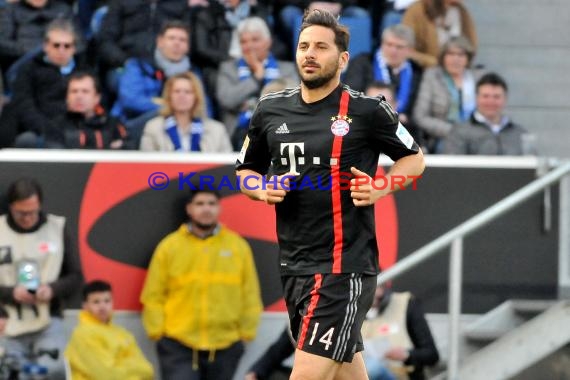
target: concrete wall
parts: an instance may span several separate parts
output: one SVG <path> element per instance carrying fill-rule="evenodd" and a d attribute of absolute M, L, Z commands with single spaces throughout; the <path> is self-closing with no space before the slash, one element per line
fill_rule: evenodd
<path fill-rule="evenodd" d="M 480 42 L 476 63 L 481 63 L 491 70 L 496 71 L 505 77 L 509 85 L 509 112 L 512 118 L 537 135 L 539 154 L 570 158 L 569 144 L 570 136 L 570 0 L 463 0 L 475 19 Z"/>

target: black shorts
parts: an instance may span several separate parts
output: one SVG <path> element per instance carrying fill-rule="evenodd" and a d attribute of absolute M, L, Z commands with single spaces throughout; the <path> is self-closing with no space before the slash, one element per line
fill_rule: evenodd
<path fill-rule="evenodd" d="M 283 276 L 284 295 L 288 310 L 292 335 L 296 342 L 296 348 L 309 353 L 329 358 L 339 362 L 351 362 L 355 353 L 363 350 L 361 327 L 366 315 L 372 304 L 377 281 L 377 277 L 373 275 L 353 274 L 317 274 L 308 276 Z"/>

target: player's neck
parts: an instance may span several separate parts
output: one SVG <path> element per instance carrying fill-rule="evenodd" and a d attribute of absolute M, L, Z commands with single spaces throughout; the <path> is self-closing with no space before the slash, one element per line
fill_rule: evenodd
<path fill-rule="evenodd" d="M 312 89 L 310 89 L 301 82 L 301 94 L 302 98 L 305 103 L 313 103 L 319 101 L 327 96 L 337 88 L 340 83 L 340 78 L 336 77 L 320 87 Z"/>

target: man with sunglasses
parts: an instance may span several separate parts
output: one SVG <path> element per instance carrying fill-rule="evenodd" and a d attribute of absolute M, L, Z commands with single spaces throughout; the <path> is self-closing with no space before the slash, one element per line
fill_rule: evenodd
<path fill-rule="evenodd" d="M 62 319 L 62 300 L 72 295 L 73 291 L 81 286 L 82 277 L 78 254 L 66 230 L 65 217 L 43 213 L 42 206 L 42 190 L 38 182 L 32 179 L 24 178 L 12 183 L 7 190 L 8 213 L 0 216 L 0 303 L 5 305 L 9 315 L 4 338 L 0 343 L 7 352 L 22 360 L 22 365 L 40 350 L 57 350 L 61 359 L 66 343 Z M 64 361 L 41 355 L 36 363 L 48 369 L 49 379 L 65 379 Z"/>
<path fill-rule="evenodd" d="M 76 48 L 77 40 L 74 26 L 70 20 L 58 19 L 49 24 L 46 31 L 42 51 L 20 68 L 13 85 L 13 112 L 15 112 L 18 125 L 17 135 L 13 146 L 21 148 L 51 148 L 44 140 L 44 133 L 56 117 L 66 112 L 66 99 L 67 78 L 74 72 L 83 68 L 76 54 Z"/>
<path fill-rule="evenodd" d="M 8 79 L 9 69 L 13 64 L 20 64 L 24 57 L 32 52 L 36 51 L 41 47 L 44 34 L 47 27 L 50 22 L 58 18 L 69 18 L 73 17 L 73 11 L 67 2 L 56 0 L 22 0 L 20 1 L 9 1 L 2 7 L 2 1 L 0 1 L 0 8 L 2 8 L 2 12 L 0 12 L 0 65 Z"/>

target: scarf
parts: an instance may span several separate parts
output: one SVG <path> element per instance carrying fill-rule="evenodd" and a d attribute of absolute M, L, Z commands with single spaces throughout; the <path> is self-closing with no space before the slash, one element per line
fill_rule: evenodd
<path fill-rule="evenodd" d="M 165 74 L 167 78 L 177 74 L 189 71 L 191 69 L 191 65 L 188 56 L 184 56 L 181 60 L 177 62 L 169 60 L 162 54 L 158 48 L 154 51 L 154 59 L 156 64 Z"/>
<path fill-rule="evenodd" d="M 265 71 L 263 81 L 263 86 L 270 82 L 281 77 L 281 74 L 278 66 L 278 62 L 272 54 L 270 53 L 264 63 Z M 247 128 L 249 124 L 257 99 L 255 96 L 246 101 L 247 106 L 245 110 L 241 111 L 238 117 L 238 128 Z M 252 75 L 251 71 L 244 58 L 240 58 L 237 62 L 239 80 L 242 81 L 249 79 Z"/>
<path fill-rule="evenodd" d="M 412 85 L 413 71 L 410 62 L 406 60 L 399 72 L 399 82 L 396 95 L 397 105 L 397 112 L 401 113 L 405 112 L 409 104 L 412 90 Z M 374 57 L 374 63 L 373 68 L 375 80 L 386 83 L 392 83 L 390 73 L 387 65 L 382 56 L 381 49 L 378 49 Z"/>
<path fill-rule="evenodd" d="M 174 146 L 174 150 L 179 152 L 185 150 L 182 145 L 181 140 L 181 135 L 179 132 L 175 117 L 171 116 L 166 118 L 164 127 L 166 133 L 169 137 Z M 190 151 L 195 152 L 201 152 L 200 145 L 203 130 L 203 124 L 201 118 L 193 118 L 191 124 L 190 147 Z"/>
<path fill-rule="evenodd" d="M 451 97 L 451 105 L 447 115 L 448 120 L 462 122 L 467 121 L 475 109 L 476 108 L 475 89 L 475 80 L 473 74 L 470 70 L 465 70 L 463 77 L 463 82 L 461 90 L 457 88 L 451 76 L 444 72 L 444 75 L 446 86 Z"/>

